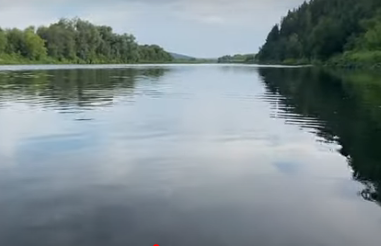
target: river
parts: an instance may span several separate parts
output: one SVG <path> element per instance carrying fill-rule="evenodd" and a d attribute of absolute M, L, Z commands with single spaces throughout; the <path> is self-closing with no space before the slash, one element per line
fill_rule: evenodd
<path fill-rule="evenodd" d="M 162 246 L 233 246 L 247 245 L 270 246 L 379 246 L 381 241 L 381 78 L 378 72 L 342 71 L 324 71 L 316 68 L 262 67 L 246 65 L 121 65 L 113 66 L 0 66 L 0 245 L 9 246 L 151 246 L 156 243 Z"/>

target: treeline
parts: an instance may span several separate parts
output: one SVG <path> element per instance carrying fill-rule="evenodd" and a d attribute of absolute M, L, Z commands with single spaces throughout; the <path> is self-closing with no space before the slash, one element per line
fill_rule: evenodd
<path fill-rule="evenodd" d="M 317 61 L 320 62 L 357 64 L 355 63 L 374 64 L 381 62 L 381 0 L 311 0 L 309 3 L 305 2 L 298 8 L 288 12 L 287 16 L 282 19 L 281 23 L 274 26 L 268 35 L 265 43 L 260 49 L 257 58 L 260 62 L 267 63 L 309 63 Z"/>
<path fill-rule="evenodd" d="M 173 60 L 172 56 L 162 48 L 156 45 L 139 45 L 133 35 L 129 34 L 115 34 L 110 26 L 97 26 L 87 21 L 76 18 L 74 19 L 62 19 L 55 23 L 48 26 L 42 26 L 36 29 L 35 27 L 29 27 L 23 30 L 15 28 L 11 29 L 0 29 L 0 63 L 35 62 L 45 62 L 52 63 L 56 62 L 69 63 L 83 63 L 87 64 L 98 63 L 127 63 L 150 62 L 168 62 Z"/>
<path fill-rule="evenodd" d="M 220 63 L 254 63 L 255 61 L 255 54 L 236 54 L 232 56 L 230 55 L 223 56 L 217 59 L 217 62 Z"/>

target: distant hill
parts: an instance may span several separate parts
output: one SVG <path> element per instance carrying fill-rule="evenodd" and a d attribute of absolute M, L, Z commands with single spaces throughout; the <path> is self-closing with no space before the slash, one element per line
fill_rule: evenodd
<path fill-rule="evenodd" d="M 172 59 L 179 60 L 192 60 L 196 59 L 196 58 L 185 55 L 175 53 L 171 53 L 170 51 L 170 55 L 174 58 Z"/>

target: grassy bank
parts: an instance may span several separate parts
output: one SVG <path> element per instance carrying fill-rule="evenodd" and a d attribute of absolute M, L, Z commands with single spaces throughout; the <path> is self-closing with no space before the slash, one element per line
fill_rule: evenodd
<path fill-rule="evenodd" d="M 49 59 L 35 60 L 26 59 L 26 58 L 19 55 L 15 55 L 3 54 L 1 55 L 0 56 L 0 65 L 9 65 L 28 64 L 56 64 L 60 63 L 58 61 L 54 61 Z"/>
<path fill-rule="evenodd" d="M 63 64 L 61 65 L 68 64 L 199 64 L 216 63 L 216 61 L 214 60 L 203 59 L 187 60 L 160 61 L 140 61 L 136 63 L 122 63 L 116 60 L 105 60 L 99 59 L 95 60 L 90 63 L 80 59 L 72 60 L 59 60 L 52 58 L 48 57 L 38 60 L 31 60 L 19 55 L 11 54 L 13 55 L 6 54 L 2 54 L 0 57 L 0 65 L 40 65 L 47 64 L 56 65 Z"/>
<path fill-rule="evenodd" d="M 381 68 L 381 51 L 349 51 L 351 52 L 346 52 L 342 55 L 338 55 L 328 60 L 325 64 L 327 66 L 341 67 L 350 68 L 366 68 L 377 69 Z"/>
<path fill-rule="evenodd" d="M 35 60 L 33 60 L 29 59 L 17 54 L 4 54 L 0 55 L 0 65 L 31 65 L 52 64 L 90 64 L 90 63 L 84 61 L 80 59 L 72 60 L 61 59 L 61 60 L 56 59 L 49 57 L 45 57 L 41 59 Z M 95 60 L 92 64 L 105 64 L 114 63 L 110 61 Z M 115 63 L 119 63 L 121 62 L 113 62 Z"/>
<path fill-rule="evenodd" d="M 292 59 L 287 59 L 281 62 L 273 62 L 259 63 L 266 65 L 290 65 L 294 66 L 303 65 L 313 65 L 319 67 L 335 67 L 339 68 L 362 69 L 381 69 L 381 51 L 351 51 L 338 55 L 337 55 L 325 61 L 318 60 L 298 59 L 300 60 Z"/>

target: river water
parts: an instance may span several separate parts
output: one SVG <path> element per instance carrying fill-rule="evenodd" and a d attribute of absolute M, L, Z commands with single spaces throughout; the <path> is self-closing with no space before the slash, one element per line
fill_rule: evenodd
<path fill-rule="evenodd" d="M 141 246 L 157 244 L 161 246 L 237 246 L 244 245 L 273 246 L 379 246 L 381 239 L 381 76 L 377 72 L 323 71 L 313 68 L 262 67 L 239 65 L 138 65 L 134 66 L 24 66 L 0 67 L 0 245 L 9 246 Z"/>

